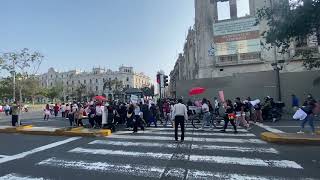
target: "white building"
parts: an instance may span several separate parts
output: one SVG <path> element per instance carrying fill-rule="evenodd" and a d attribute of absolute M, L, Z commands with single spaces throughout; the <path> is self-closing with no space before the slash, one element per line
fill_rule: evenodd
<path fill-rule="evenodd" d="M 86 96 L 99 95 L 104 95 L 109 96 L 113 93 L 107 88 L 104 89 L 104 84 L 109 81 L 116 80 L 121 83 L 122 88 L 136 88 L 151 87 L 151 79 L 147 76 L 142 73 L 136 73 L 133 71 L 133 67 L 129 67 L 121 66 L 118 71 L 113 71 L 109 69 L 99 68 L 95 68 L 90 72 L 86 72 L 78 70 L 73 70 L 65 72 L 57 72 L 54 68 L 50 68 L 47 73 L 39 75 L 40 86 L 44 88 L 49 88 L 57 86 L 62 84 L 63 90 L 63 97 L 65 98 L 70 95 L 74 93 L 76 89 L 80 87 L 80 86 L 85 87 L 84 93 Z"/>

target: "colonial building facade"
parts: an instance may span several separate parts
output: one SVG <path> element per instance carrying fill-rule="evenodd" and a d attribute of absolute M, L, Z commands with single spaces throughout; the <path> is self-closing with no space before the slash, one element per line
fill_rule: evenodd
<path fill-rule="evenodd" d="M 320 47 L 314 37 L 308 37 L 301 47 L 301 43 L 292 42 L 289 53 L 285 54 L 278 53 L 276 49 L 271 46 L 262 46 L 266 40 L 260 35 L 268 28 L 264 21 L 257 26 L 255 17 L 257 10 L 264 7 L 270 7 L 272 3 L 276 3 L 280 0 L 271 0 L 267 1 L 263 0 L 195 0 L 195 24 L 189 29 L 183 51 L 177 58 L 174 68 L 170 74 L 170 92 L 175 95 L 177 81 L 234 76 L 240 73 L 250 73 L 268 71 L 273 71 L 272 64 L 280 60 L 284 60 L 285 64 L 281 72 L 297 72 L 306 70 L 302 65 L 302 60 L 295 56 L 296 52 L 306 49 L 311 50 L 316 53 L 320 53 Z"/>
<path fill-rule="evenodd" d="M 69 96 L 75 92 L 77 88 L 81 87 L 86 89 L 83 90 L 84 94 L 88 96 L 93 95 L 101 95 L 112 96 L 114 91 L 105 85 L 106 81 L 107 82 L 115 81 L 120 83 L 121 89 L 136 88 L 151 87 L 151 79 L 147 76 L 142 73 L 137 73 L 133 71 L 133 67 L 129 67 L 121 66 L 118 71 L 113 71 L 109 69 L 101 68 L 95 68 L 90 72 L 86 72 L 78 70 L 74 70 L 65 72 L 57 72 L 54 68 L 50 68 L 47 73 L 42 74 L 38 76 L 40 82 L 40 86 L 44 88 L 49 88 L 57 86 L 63 86 L 63 97 L 65 98 Z"/>

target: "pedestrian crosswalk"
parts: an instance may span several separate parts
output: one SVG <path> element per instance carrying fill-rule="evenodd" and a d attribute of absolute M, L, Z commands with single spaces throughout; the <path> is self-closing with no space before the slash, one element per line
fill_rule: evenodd
<path fill-rule="evenodd" d="M 84 174 L 93 172 L 103 174 L 111 174 L 114 179 L 149 179 L 184 179 L 188 180 L 197 179 L 214 179 L 251 180 L 257 179 L 261 180 L 280 179 L 304 179 L 298 175 L 304 169 L 299 163 L 286 159 L 281 159 L 281 153 L 275 148 L 260 140 L 253 134 L 244 129 L 239 129 L 239 134 L 227 133 L 221 133 L 215 130 L 199 131 L 190 128 L 186 130 L 184 143 L 178 143 L 174 142 L 174 128 L 149 128 L 145 131 L 134 134 L 127 132 L 116 133 L 106 138 L 93 139 L 85 144 L 80 144 L 75 147 L 66 150 L 63 155 L 56 154 L 36 162 L 37 168 L 50 168 L 54 171 L 61 169 L 69 169 L 73 171 L 80 171 L 84 179 L 88 179 Z M 0 178 L 0 180 L 10 177 L 21 177 L 14 174 L 9 174 Z M 49 177 L 33 178 L 36 179 L 54 179 L 54 177 Z"/>

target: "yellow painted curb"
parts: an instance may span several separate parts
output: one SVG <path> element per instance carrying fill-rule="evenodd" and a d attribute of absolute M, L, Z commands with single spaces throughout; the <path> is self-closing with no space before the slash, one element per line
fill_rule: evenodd
<path fill-rule="evenodd" d="M 318 137 L 313 138 L 307 137 L 287 137 L 281 136 L 281 134 L 274 133 L 268 132 L 263 132 L 265 133 L 261 133 L 261 138 L 266 141 L 269 142 L 274 143 L 291 144 L 307 144 L 320 145 L 320 138 Z"/>
<path fill-rule="evenodd" d="M 108 136 L 112 134 L 111 130 L 109 129 L 86 129 L 82 127 L 74 128 L 62 128 L 54 130 L 55 129 L 51 129 L 48 126 L 48 130 L 44 129 L 40 127 L 34 127 L 31 125 L 27 125 L 29 126 L 22 126 L 18 128 L 16 127 L 7 127 L 9 128 L 0 129 L 0 133 L 17 133 L 35 135 L 40 135 L 59 136 L 76 136 L 91 137 L 104 136 Z"/>
<path fill-rule="evenodd" d="M 112 133 L 110 129 L 104 129 L 102 130 L 101 130 L 97 133 L 100 133 L 97 135 L 106 136 L 110 136 Z"/>
<path fill-rule="evenodd" d="M 84 129 L 83 127 L 77 127 L 75 128 L 71 128 L 70 132 L 71 131 L 80 131 Z"/>
<path fill-rule="evenodd" d="M 17 131 L 25 129 L 29 129 L 33 127 L 33 125 L 22 125 L 24 126 L 20 126 L 16 127 L 16 129 Z"/>

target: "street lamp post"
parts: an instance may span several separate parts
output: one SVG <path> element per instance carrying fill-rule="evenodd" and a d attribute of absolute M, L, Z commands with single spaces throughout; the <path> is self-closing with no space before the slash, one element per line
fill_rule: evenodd
<path fill-rule="evenodd" d="M 276 73 L 276 81 L 277 95 L 278 101 L 281 102 L 282 100 L 281 87 L 280 72 L 283 68 L 284 64 L 284 60 L 280 60 L 276 62 L 271 64 Z"/>

